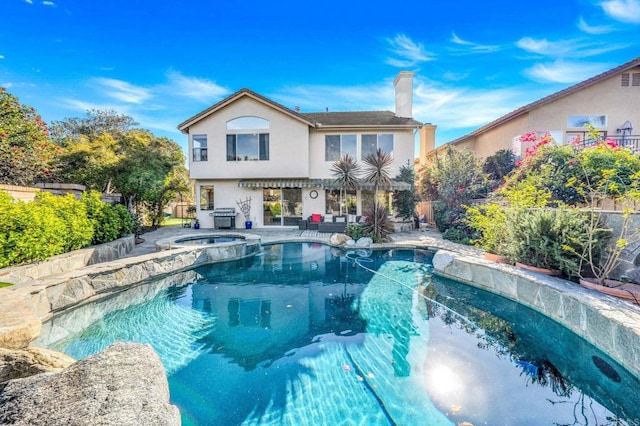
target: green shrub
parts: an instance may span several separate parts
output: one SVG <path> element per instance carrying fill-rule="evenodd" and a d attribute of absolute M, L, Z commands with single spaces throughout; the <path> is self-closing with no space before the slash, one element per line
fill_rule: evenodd
<path fill-rule="evenodd" d="M 359 239 L 364 236 L 364 224 L 348 224 L 346 228 L 345 233 L 347 235 L 352 239 L 357 241 Z"/>
<path fill-rule="evenodd" d="M 8 194 L 0 191 L 0 267 L 41 260 L 65 251 L 67 228 L 64 222 L 56 213 L 56 209 L 52 205 L 41 204 L 36 201 L 27 203 L 20 201 L 14 202 Z"/>
<path fill-rule="evenodd" d="M 495 203 L 471 206 L 466 208 L 466 215 L 465 220 L 468 226 L 477 232 L 480 235 L 470 242 L 490 253 L 502 255 L 508 250 L 505 246 L 507 242 L 506 215 L 504 207 Z"/>
<path fill-rule="evenodd" d="M 100 192 L 94 191 L 89 191 L 82 194 L 82 200 L 86 207 L 88 219 L 92 222 L 94 229 L 92 244 L 100 244 L 112 241 L 120 237 L 131 233 L 133 228 L 133 224 L 131 216 L 123 205 L 112 206 L 102 201 Z"/>
<path fill-rule="evenodd" d="M 119 229 L 118 238 L 123 237 L 129 235 L 133 232 L 134 228 L 134 222 L 132 216 L 126 208 L 126 207 L 120 204 L 117 204 L 111 207 L 116 211 L 119 218 Z"/>
<path fill-rule="evenodd" d="M 46 192 L 39 193 L 33 202 L 14 201 L 8 193 L 0 191 L 0 267 L 42 260 L 52 256 L 96 244 L 107 242 L 131 233 L 133 226 L 131 217 L 123 205 L 112 206 L 101 201 L 98 192 L 85 193 L 79 201 L 71 195 L 63 196 L 55 196 Z"/>
<path fill-rule="evenodd" d="M 508 231 L 507 256 L 510 260 L 537 267 L 561 271 L 565 277 L 575 277 L 579 275 L 580 263 L 580 254 L 584 253 L 589 237 L 587 226 L 587 217 L 576 209 L 528 209 L 526 210 L 509 210 L 507 214 L 506 227 Z"/>
<path fill-rule="evenodd" d="M 94 228 L 92 223 L 87 217 L 86 205 L 71 194 L 64 196 L 55 196 L 47 192 L 42 192 L 37 195 L 36 201 L 40 206 L 49 206 L 54 209 L 58 217 L 62 220 L 66 227 L 64 238 L 65 242 L 64 251 L 66 252 L 86 247 L 90 245 L 94 234 Z"/>

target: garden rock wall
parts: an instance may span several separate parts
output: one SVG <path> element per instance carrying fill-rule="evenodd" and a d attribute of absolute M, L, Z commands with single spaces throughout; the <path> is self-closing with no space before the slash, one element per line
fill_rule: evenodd
<path fill-rule="evenodd" d="M 164 368 L 158 356 L 149 345 L 116 342 L 102 352 L 79 361 L 59 372 L 38 375 L 6 382 L 0 392 L 0 424 L 27 425 L 61 425 L 65 424 L 110 425 L 181 425 L 180 414 L 176 406 L 169 404 L 169 388 Z"/>
<path fill-rule="evenodd" d="M 22 266 L 18 266 L 0 269 L 0 281 L 8 282 L 14 284 L 29 283 L 33 283 L 41 278 L 63 273 L 99 263 L 113 261 L 119 259 L 132 251 L 135 246 L 135 237 L 131 235 L 111 242 L 55 256 L 40 262 Z"/>

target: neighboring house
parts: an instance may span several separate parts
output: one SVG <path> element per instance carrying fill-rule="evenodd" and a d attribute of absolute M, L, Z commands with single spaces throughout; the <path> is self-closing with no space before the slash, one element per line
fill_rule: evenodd
<path fill-rule="evenodd" d="M 583 141 L 587 137 L 585 123 L 592 124 L 602 135 L 613 138 L 637 151 L 640 147 L 640 136 L 633 136 L 633 126 L 640 126 L 640 57 L 615 68 L 517 109 L 470 133 L 435 149 L 434 145 L 421 141 L 420 164 L 428 163 L 428 158 L 449 145 L 458 148 L 468 148 L 480 158 L 485 158 L 502 149 L 512 149 L 517 156 L 524 153 L 529 144 L 521 141 L 519 137 L 529 132 L 550 133 L 557 143 L 568 143 L 577 136 Z"/>
<path fill-rule="evenodd" d="M 278 226 L 296 226 L 299 220 L 314 213 L 338 215 L 342 211 L 354 215 L 360 214 L 373 203 L 373 187 L 365 185 L 344 197 L 344 207 L 340 209 L 340 194 L 333 181 L 331 165 L 347 153 L 361 164 L 364 157 L 379 148 L 393 155 L 392 177 L 397 175 L 401 166 L 414 164 L 415 134 L 422 124 L 412 118 L 413 73 L 404 71 L 399 73 L 394 82 L 396 93 L 396 112 L 382 111 L 304 113 L 290 109 L 247 89 L 241 90 L 181 123 L 177 128 L 189 137 L 188 144 L 190 177 L 195 181 L 197 216 L 203 228 L 214 227 L 214 210 L 235 208 L 238 213 L 235 223 L 236 228 L 244 227 L 245 218 L 239 212 L 238 202 L 250 198 L 251 212 L 250 219 L 255 227 Z M 405 189 L 407 184 L 397 182 L 390 189 Z"/>

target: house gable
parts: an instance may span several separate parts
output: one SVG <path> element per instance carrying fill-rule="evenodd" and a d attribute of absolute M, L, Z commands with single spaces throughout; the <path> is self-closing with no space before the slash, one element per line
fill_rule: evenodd
<path fill-rule="evenodd" d="M 186 120 L 177 126 L 178 130 L 184 133 L 189 133 L 189 128 L 213 114 L 244 98 L 248 98 L 272 108 L 294 119 L 311 126 L 313 123 L 300 114 L 246 88 L 244 88 L 236 92 L 228 97 L 206 109 Z"/>
<path fill-rule="evenodd" d="M 448 145 L 471 149 L 479 157 L 486 157 L 501 149 L 511 148 L 515 137 L 530 131 L 549 131 L 561 138 L 563 143 L 571 136 L 584 133 L 584 128 L 573 127 L 568 124 L 569 116 L 606 116 L 606 125 L 599 129 L 611 136 L 615 136 L 618 129 L 625 121 L 640 122 L 640 87 L 634 87 L 633 82 L 634 75 L 640 85 L 640 57 L 622 65 L 521 107 L 465 135 L 439 147 L 438 150 Z M 426 157 L 420 161 L 427 161 Z"/>

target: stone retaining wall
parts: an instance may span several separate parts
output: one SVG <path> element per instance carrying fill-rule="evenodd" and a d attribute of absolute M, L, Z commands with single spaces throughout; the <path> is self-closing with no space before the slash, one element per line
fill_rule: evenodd
<path fill-rule="evenodd" d="M 531 308 L 557 321 L 610 355 L 628 370 L 640 377 L 640 307 L 609 296 L 585 289 L 571 282 L 530 272 L 509 265 L 493 263 L 482 259 L 456 254 L 440 249 L 433 258 L 434 271 L 438 274 L 501 295 Z"/>
<path fill-rule="evenodd" d="M 38 279 L 82 268 L 86 266 L 104 262 L 110 262 L 121 258 L 133 250 L 135 246 L 135 237 L 131 235 L 111 242 L 54 256 L 45 260 L 31 264 L 0 269 L 0 281 L 7 282 L 14 284 L 27 283 L 35 283 Z"/>
<path fill-rule="evenodd" d="M 228 244 L 230 245 L 212 247 L 208 246 L 174 249 L 136 257 L 125 258 L 92 265 L 36 280 L 26 279 L 13 286 L 1 289 L 0 306 L 0 347 L 11 349 L 19 349 L 27 346 L 40 335 L 42 323 L 56 313 L 75 306 L 104 298 L 141 282 L 188 269 L 198 265 L 244 258 L 256 252 L 248 252 L 244 244 Z"/>

